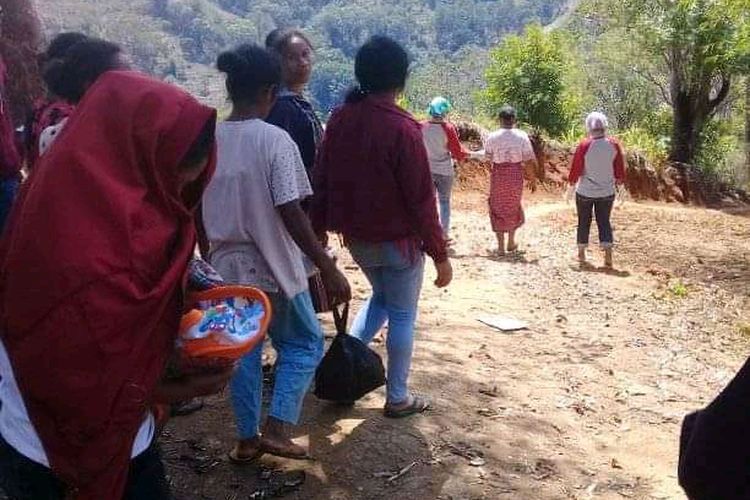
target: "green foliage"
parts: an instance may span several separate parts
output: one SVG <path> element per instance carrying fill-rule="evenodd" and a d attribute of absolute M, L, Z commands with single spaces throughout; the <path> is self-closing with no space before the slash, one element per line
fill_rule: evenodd
<path fill-rule="evenodd" d="M 522 36 L 511 35 L 505 38 L 501 44 L 490 52 L 490 62 L 486 72 L 487 88 L 482 97 L 485 109 L 493 115 L 503 105 L 509 104 L 517 108 L 520 120 L 555 137 L 560 136 L 567 129 L 570 118 L 565 101 L 565 72 L 569 61 L 563 49 L 563 40 L 556 34 L 546 34 L 540 25 L 531 25 Z"/>
<path fill-rule="evenodd" d="M 628 51 L 636 56 L 635 61 L 645 60 L 647 64 L 645 71 L 632 64 L 635 73 L 640 75 L 663 95 L 674 108 L 674 124 L 671 157 L 679 161 L 693 161 L 703 130 L 726 97 L 732 78 L 749 70 L 750 46 L 748 42 L 749 18 L 746 0 L 676 0 L 667 2 L 646 0 L 592 0 L 589 4 L 609 14 L 608 21 L 614 32 L 634 48 Z"/>
<path fill-rule="evenodd" d="M 439 96 L 447 97 L 453 105 L 452 116 L 473 119 L 478 114 L 479 109 L 476 105 L 475 95 L 484 85 L 483 72 L 488 60 L 488 52 L 484 49 L 472 46 L 465 47 L 452 56 L 437 55 L 415 67 L 408 83 L 407 94 L 409 100 L 413 105 L 412 111 L 424 112 L 432 98 Z"/>
<path fill-rule="evenodd" d="M 163 5 L 155 10 L 160 18 L 167 20 L 171 32 L 179 36 L 188 60 L 206 63 L 211 63 L 219 49 L 243 41 L 262 41 L 266 33 L 278 26 L 298 26 L 310 33 L 316 45 L 318 61 L 310 87 L 312 95 L 323 110 L 329 110 L 339 102 L 345 89 L 353 82 L 353 58 L 359 46 L 372 34 L 386 34 L 403 43 L 409 50 L 414 60 L 415 82 L 410 85 L 409 97 L 418 108 L 425 96 L 432 94 L 450 94 L 462 110 L 473 112 L 472 92 L 466 92 L 466 88 L 477 88 L 481 82 L 481 64 L 484 60 L 484 47 L 494 42 L 498 34 L 521 29 L 529 20 L 551 21 L 566 1 L 520 0 L 298 0 L 152 0 Z M 439 66 L 446 60 L 458 78 L 452 79 Z"/>
<path fill-rule="evenodd" d="M 677 281 L 669 287 L 669 291 L 674 297 L 679 298 L 685 298 L 689 295 L 689 290 L 687 286 L 681 281 Z"/>
<path fill-rule="evenodd" d="M 309 88 L 316 102 L 325 112 L 333 108 L 353 81 L 353 57 L 360 44 L 372 34 L 388 34 L 404 44 L 413 56 L 415 81 L 410 87 L 410 98 L 416 107 L 422 107 L 424 96 L 444 93 L 450 95 L 463 113 L 475 112 L 472 95 L 480 87 L 487 47 L 505 33 L 520 31 L 529 21 L 551 22 L 568 0 L 128 0 L 38 0 L 49 32 L 77 29 L 123 43 L 138 66 L 159 76 L 172 75 L 185 84 L 194 76 L 195 64 L 212 66 L 220 50 L 244 42 L 262 43 L 269 32 L 277 27 L 296 26 L 310 34 L 316 46 L 318 62 Z M 439 69 L 446 64 L 459 75 L 454 79 Z"/>
<path fill-rule="evenodd" d="M 635 126 L 618 132 L 617 136 L 626 147 L 628 151 L 633 151 L 638 152 L 650 160 L 657 168 L 662 166 L 666 162 L 669 152 L 669 137 L 657 135 L 644 128 Z"/>
<path fill-rule="evenodd" d="M 719 120 L 711 120 L 704 128 L 701 134 L 696 163 L 704 171 L 714 174 L 727 181 L 737 181 L 737 173 L 744 161 L 744 144 L 742 138 L 743 121 L 740 116 Z"/>

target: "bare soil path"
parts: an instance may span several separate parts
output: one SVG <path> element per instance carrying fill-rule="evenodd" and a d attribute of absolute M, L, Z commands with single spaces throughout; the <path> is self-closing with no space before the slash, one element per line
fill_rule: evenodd
<path fill-rule="evenodd" d="M 203 412 L 170 423 L 162 441 L 169 472 L 179 499 L 232 499 L 269 498 L 278 493 L 296 499 L 683 499 L 675 477 L 680 418 L 709 401 L 742 365 L 750 346 L 742 325 L 750 321 L 750 219 L 745 216 L 674 205 L 627 204 L 615 212 L 617 273 L 581 270 L 574 262 L 574 210 L 557 199 L 538 198 L 527 202 L 527 224 L 521 236 L 526 253 L 520 259 L 497 261 L 488 257 L 493 240 L 481 195 L 462 192 L 457 199 L 455 283 L 444 292 L 429 285 L 435 273 L 430 271 L 424 288 L 412 381 L 415 390 L 431 395 L 435 408 L 428 414 L 396 423 L 382 418 L 383 393 L 379 390 L 348 410 L 308 399 L 299 437 L 310 444 L 315 461 L 304 463 L 264 458 L 257 466 L 231 466 L 224 457 L 232 442 L 234 423 L 225 397 L 212 398 Z M 475 318 L 490 314 L 511 316 L 529 322 L 529 330 L 508 335 L 484 326 Z M 356 308 L 368 292 L 367 284 L 344 250 L 342 258 L 355 284 Z M 375 347 L 384 354 L 382 342 Z"/>

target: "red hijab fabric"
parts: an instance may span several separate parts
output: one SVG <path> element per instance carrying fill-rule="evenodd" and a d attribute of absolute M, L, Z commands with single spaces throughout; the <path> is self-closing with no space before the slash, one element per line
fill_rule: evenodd
<path fill-rule="evenodd" d="M 26 405 L 55 473 L 71 487 L 76 500 L 121 499 L 126 481 L 132 445 L 173 345 L 180 317 L 184 274 L 195 244 L 193 212 L 196 199 L 186 203 L 182 197 L 179 164 L 208 122 L 217 119 L 214 110 L 201 104 L 180 89 L 131 71 L 112 71 L 100 77 L 88 91 L 54 144 L 41 160 L 22 191 L 0 252 L 0 332 Z M 215 152 L 198 183 L 203 190 L 215 167 Z"/>

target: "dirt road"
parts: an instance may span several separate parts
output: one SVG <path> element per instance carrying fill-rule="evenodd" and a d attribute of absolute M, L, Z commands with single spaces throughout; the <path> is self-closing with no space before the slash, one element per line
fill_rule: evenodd
<path fill-rule="evenodd" d="M 258 467 L 233 467 L 222 458 L 230 446 L 235 427 L 224 397 L 210 399 L 207 409 L 194 416 L 172 421 L 162 441 L 175 492 L 183 499 L 249 499 L 286 489 L 289 499 L 561 499 L 682 498 L 675 473 L 679 427 L 682 415 L 706 403 L 731 377 L 747 356 L 750 343 L 741 325 L 750 321 L 750 218 L 676 205 L 627 204 L 615 212 L 617 273 L 581 270 L 574 262 L 574 220 L 572 208 L 554 198 L 529 201 L 528 222 L 521 236 L 526 253 L 521 259 L 498 261 L 487 257 L 492 241 L 481 195 L 465 193 L 457 197 L 455 283 L 445 292 L 425 284 L 412 380 L 414 389 L 433 397 L 434 411 L 399 423 L 382 418 L 383 391 L 376 392 L 351 409 L 333 407 L 309 398 L 299 436 L 309 444 L 316 460 L 305 464 L 265 458 Z M 486 314 L 507 315 L 529 322 L 529 330 L 508 335 L 482 325 L 475 318 Z M 359 302 L 367 293 L 366 283 L 349 259 L 343 256 Z"/>

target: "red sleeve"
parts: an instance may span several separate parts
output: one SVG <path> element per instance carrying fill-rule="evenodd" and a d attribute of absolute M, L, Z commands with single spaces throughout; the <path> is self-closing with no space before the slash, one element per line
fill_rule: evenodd
<path fill-rule="evenodd" d="M 314 166 L 312 170 L 312 181 L 313 195 L 310 204 L 310 218 L 313 228 L 317 235 L 321 235 L 328 230 L 328 198 L 327 194 L 328 188 L 327 184 L 328 152 L 328 140 L 337 127 L 336 115 L 334 114 L 329 121 L 328 125 L 324 133 L 323 139 L 317 150 Z"/>
<path fill-rule="evenodd" d="M 458 134 L 454 125 L 450 123 L 442 123 L 442 127 L 447 136 L 448 146 L 448 150 L 453 158 L 458 161 L 462 161 L 469 157 L 469 153 L 465 149 L 461 143 Z"/>
<path fill-rule="evenodd" d="M 622 147 L 618 141 L 614 138 L 610 138 L 610 143 L 615 147 L 616 151 L 616 155 L 613 166 L 614 170 L 614 175 L 615 179 L 619 182 L 624 182 L 626 174 L 624 155 Z"/>
<path fill-rule="evenodd" d="M 397 165 L 395 166 L 394 173 L 401 190 L 401 194 L 405 202 L 407 211 L 412 227 L 422 240 L 425 251 L 435 262 L 440 263 L 448 260 L 447 246 L 439 220 L 435 191 L 430 171 L 430 167 L 426 150 L 421 132 L 415 127 L 405 126 L 398 145 Z"/>
<path fill-rule="evenodd" d="M 580 143 L 575 152 L 568 178 L 568 182 L 572 185 L 577 183 L 583 172 L 585 165 L 585 157 L 591 143 L 591 139 L 586 139 Z"/>

